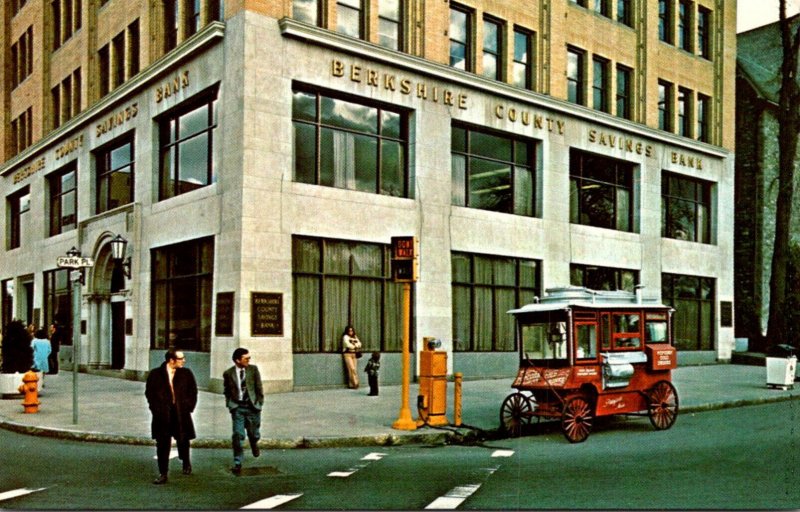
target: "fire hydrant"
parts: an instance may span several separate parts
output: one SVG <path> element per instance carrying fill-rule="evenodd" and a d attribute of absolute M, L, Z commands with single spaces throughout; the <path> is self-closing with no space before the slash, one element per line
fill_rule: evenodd
<path fill-rule="evenodd" d="M 24 409 L 24 413 L 37 413 L 40 403 L 38 399 L 38 377 L 36 373 L 31 370 L 27 371 L 22 378 L 23 384 L 18 389 L 19 393 L 24 393 L 24 399 L 22 403 Z"/>

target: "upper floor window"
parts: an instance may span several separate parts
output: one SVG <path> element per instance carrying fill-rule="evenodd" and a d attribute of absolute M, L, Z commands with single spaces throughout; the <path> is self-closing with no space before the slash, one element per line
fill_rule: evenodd
<path fill-rule="evenodd" d="M 696 107 L 696 135 L 697 139 L 703 142 L 711 142 L 710 125 L 711 102 L 711 98 L 698 93 Z"/>
<path fill-rule="evenodd" d="M 488 133 L 477 129 L 458 126 L 453 126 L 451 143 L 452 155 L 452 201 L 453 205 L 528 216 L 534 216 L 535 186 L 534 164 L 535 160 L 535 148 L 533 142 L 520 138 Z"/>
<path fill-rule="evenodd" d="M 705 181 L 682 176 L 673 173 L 663 172 L 662 177 L 662 237 L 708 244 L 711 243 L 711 195 L 712 187 L 711 183 Z"/>
<path fill-rule="evenodd" d="M 99 82 L 101 96 L 104 96 L 138 73 L 140 69 L 140 37 L 139 20 L 137 19 L 129 25 L 127 29 L 117 34 L 110 43 L 105 45 L 98 50 Z"/>
<path fill-rule="evenodd" d="M 609 61 L 600 57 L 593 57 L 593 83 L 592 87 L 593 99 L 593 108 L 604 112 L 609 112 Z"/>
<path fill-rule="evenodd" d="M 403 111 L 358 103 L 312 91 L 296 90 L 293 96 L 294 156 L 295 181 L 407 198 L 408 190 L 407 150 L 408 142 L 407 114 Z"/>
<path fill-rule="evenodd" d="M 628 26 L 633 27 L 633 18 L 631 2 L 633 0 L 617 0 L 617 21 L 623 24 Z"/>
<path fill-rule="evenodd" d="M 611 0 L 594 0 L 594 8 L 596 12 L 602 15 L 611 18 L 611 6 L 610 4 Z"/>
<path fill-rule="evenodd" d="M 711 20 L 711 11 L 703 7 L 698 7 L 697 18 L 697 51 L 700 56 L 707 59 L 711 58 L 710 40 Z"/>
<path fill-rule="evenodd" d="M 73 36 L 73 34 L 81 28 L 82 14 L 82 0 L 53 0 L 51 6 L 53 21 L 53 50 L 57 49 Z"/>
<path fill-rule="evenodd" d="M 81 69 L 76 69 L 72 74 L 68 76 L 51 90 L 53 122 L 53 128 L 56 128 L 69 120 L 80 112 L 81 104 Z"/>
<path fill-rule="evenodd" d="M 201 11 L 200 0 L 186 0 L 185 4 L 186 11 L 184 16 L 185 30 L 185 37 L 188 37 L 198 32 L 201 26 L 201 22 L 200 15 Z"/>
<path fill-rule="evenodd" d="M 514 316 L 505 313 L 511 309 L 533 302 L 535 297 L 541 294 L 540 262 L 536 260 L 479 254 L 454 252 L 451 254 L 452 286 L 453 350 L 458 351 L 511 351 L 515 349 Z"/>
<path fill-rule="evenodd" d="M 692 3 L 687 0 L 679 0 L 678 24 L 677 33 L 678 37 L 677 46 L 682 49 L 691 52 L 692 50 L 692 32 L 691 28 L 692 24 Z"/>
<path fill-rule="evenodd" d="M 9 250 L 20 247 L 27 224 L 24 220 L 29 216 L 25 215 L 30 209 L 30 188 L 27 186 L 22 189 L 9 196 L 7 199 L 8 224 L 6 248 Z"/>
<path fill-rule="evenodd" d="M 503 36 L 503 27 L 500 22 L 489 18 L 484 18 L 483 55 L 482 66 L 483 64 L 483 76 L 497 80 L 502 80 L 502 73 L 501 52 Z"/>
<path fill-rule="evenodd" d="M 616 115 L 621 118 L 632 119 L 632 70 L 622 65 L 617 65 L 616 70 L 617 85 L 616 90 Z"/>
<path fill-rule="evenodd" d="M 673 86 L 671 83 L 659 80 L 658 85 L 658 125 L 659 129 L 667 131 L 673 131 Z"/>
<path fill-rule="evenodd" d="M 134 191 L 133 185 L 134 175 L 134 148 L 133 137 L 129 135 L 97 151 L 95 155 L 96 167 L 96 212 L 101 213 L 132 202 Z"/>
<path fill-rule="evenodd" d="M 296 20 L 314 25 L 319 25 L 320 13 L 319 14 L 321 0 L 292 0 L 292 17 Z"/>
<path fill-rule="evenodd" d="M 679 135 L 689 137 L 692 135 L 692 129 L 691 114 L 692 92 L 688 89 L 681 87 L 678 88 L 677 109 L 678 122 L 677 126 Z"/>
<path fill-rule="evenodd" d="M 209 21 L 224 21 L 225 8 L 224 4 L 224 0 L 208 0 L 208 15 Z"/>
<path fill-rule="evenodd" d="M 77 166 L 74 162 L 48 176 L 48 181 L 50 206 L 49 235 L 53 236 L 76 228 L 77 224 Z"/>
<path fill-rule="evenodd" d="M 33 51 L 34 47 L 33 30 L 32 26 L 27 29 L 16 42 L 11 45 L 10 53 L 11 59 L 11 80 L 12 88 L 15 88 L 23 82 L 33 72 Z"/>
<path fill-rule="evenodd" d="M 658 28 L 659 39 L 664 42 L 672 44 L 673 42 L 673 5 L 672 0 L 658 0 L 658 7 L 659 23 Z"/>
<path fill-rule="evenodd" d="M 165 52 L 169 52 L 176 47 L 178 43 L 179 17 L 180 10 L 179 5 L 179 0 L 162 0 L 163 12 L 163 43 Z"/>
<path fill-rule="evenodd" d="M 16 118 L 11 121 L 11 139 L 12 149 L 18 153 L 32 145 L 33 139 L 33 132 L 32 128 L 33 124 L 32 114 L 33 112 L 32 107 L 29 107 Z"/>
<path fill-rule="evenodd" d="M 463 8 L 451 4 L 450 11 L 449 33 L 450 43 L 450 66 L 467 71 L 472 71 L 473 67 L 471 59 L 472 49 L 471 45 L 472 37 L 472 17 L 471 13 Z"/>
<path fill-rule="evenodd" d="M 402 39 L 401 22 L 403 13 L 400 0 L 380 0 L 379 4 L 378 23 L 378 41 L 380 45 L 395 50 L 401 50 L 402 46 Z"/>
<path fill-rule="evenodd" d="M 214 132 L 217 125 L 217 95 L 215 91 L 196 100 L 180 106 L 176 109 L 164 115 L 158 120 L 159 128 L 159 146 L 160 158 L 159 181 L 159 199 L 162 200 L 209 185 L 215 181 L 213 160 Z"/>
<path fill-rule="evenodd" d="M 624 161 L 576 150 L 570 150 L 570 222 L 578 224 L 629 232 L 634 231 L 633 177 L 634 173 L 633 164 Z"/>
<path fill-rule="evenodd" d="M 363 0 L 337 0 L 337 31 L 351 37 L 360 38 L 364 38 L 364 23 L 363 18 L 365 11 L 364 12 Z"/>
<path fill-rule="evenodd" d="M 589 0 L 570 0 L 570 2 L 583 7 L 587 7 L 587 1 Z"/>
<path fill-rule="evenodd" d="M 512 84 L 518 87 L 529 89 L 533 89 L 534 85 L 534 81 L 533 70 L 534 66 L 533 62 L 534 54 L 534 34 L 521 28 L 514 28 L 514 55 L 512 67 Z"/>
<path fill-rule="evenodd" d="M 12 15 L 16 15 L 26 4 L 28 0 L 12 0 Z"/>
<path fill-rule="evenodd" d="M 584 66 L 585 54 L 583 51 L 572 48 L 568 48 L 567 57 L 567 97 L 570 102 L 583 105 L 586 102 L 584 89 L 585 77 L 585 71 Z"/>
<path fill-rule="evenodd" d="M 574 286 L 582 286 L 594 290 L 601 290 L 608 291 L 623 290 L 631 292 L 635 292 L 635 287 L 638 282 L 638 276 L 639 272 L 635 270 L 606 267 L 592 265 L 570 264 L 570 284 Z"/>

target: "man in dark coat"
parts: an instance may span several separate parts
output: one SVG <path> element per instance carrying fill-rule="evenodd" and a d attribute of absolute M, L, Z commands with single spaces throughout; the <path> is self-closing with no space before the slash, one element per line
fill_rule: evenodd
<path fill-rule="evenodd" d="M 192 371 L 184 367 L 185 359 L 183 352 L 170 348 L 165 355 L 165 362 L 159 367 L 152 370 L 147 377 L 145 393 L 152 416 L 151 431 L 152 438 L 156 440 L 156 446 L 159 475 L 153 483 L 159 485 L 167 482 L 171 439 L 175 437 L 179 457 L 183 462 L 183 473 L 187 475 L 191 474 L 192 468 L 190 460 L 190 440 L 196 437 L 193 421 L 191 415 L 196 406 L 198 394 L 196 382 Z"/>
<path fill-rule="evenodd" d="M 232 436 L 232 443 L 234 458 L 234 465 L 231 471 L 237 476 L 241 474 L 243 455 L 242 444 L 247 434 L 253 456 L 259 458 L 260 452 L 258 444 L 260 437 L 261 414 L 264 398 L 261 376 L 257 366 L 250 364 L 251 357 L 247 348 L 238 348 L 233 351 L 232 359 L 235 364 L 223 373 L 224 394 L 226 401 L 226 405 L 231 414 L 233 431 Z"/>

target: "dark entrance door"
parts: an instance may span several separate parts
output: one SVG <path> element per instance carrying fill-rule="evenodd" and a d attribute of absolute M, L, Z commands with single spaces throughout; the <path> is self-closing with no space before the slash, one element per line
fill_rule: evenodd
<path fill-rule="evenodd" d="M 111 355 L 111 365 L 112 369 L 123 369 L 125 362 L 125 301 L 111 302 L 111 334 L 112 338 Z"/>

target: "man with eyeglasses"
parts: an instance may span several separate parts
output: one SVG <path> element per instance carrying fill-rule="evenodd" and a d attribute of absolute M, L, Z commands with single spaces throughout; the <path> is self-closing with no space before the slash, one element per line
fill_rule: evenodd
<path fill-rule="evenodd" d="M 185 358 L 184 353 L 171 347 L 165 354 L 165 360 L 160 367 L 152 369 L 147 378 L 145 393 L 152 416 L 151 431 L 152 438 L 156 440 L 156 447 L 159 475 L 152 483 L 158 485 L 165 484 L 168 479 L 169 456 L 172 437 L 176 440 L 178 455 L 183 463 L 183 474 L 190 475 L 192 471 L 190 456 L 190 440 L 196 437 L 192 414 L 197 403 L 198 393 L 195 377 L 190 369 L 184 368 Z"/>
<path fill-rule="evenodd" d="M 259 458 L 260 452 L 258 444 L 260 437 L 261 414 L 264 398 L 261 377 L 257 366 L 250 364 L 251 357 L 248 350 L 240 347 L 234 350 L 232 357 L 234 365 L 223 373 L 224 394 L 227 406 L 231 414 L 233 431 L 232 438 L 232 443 L 234 458 L 234 465 L 231 471 L 237 476 L 241 474 L 242 462 L 244 457 L 242 444 L 247 434 L 253 456 Z"/>

